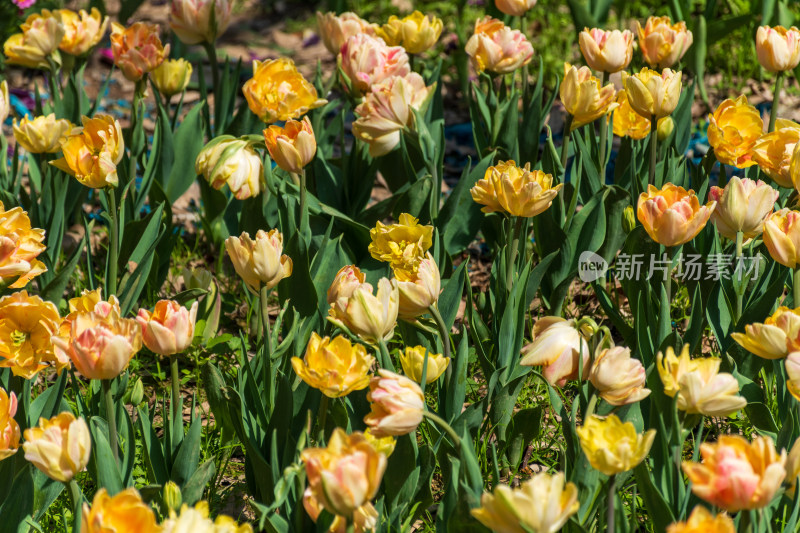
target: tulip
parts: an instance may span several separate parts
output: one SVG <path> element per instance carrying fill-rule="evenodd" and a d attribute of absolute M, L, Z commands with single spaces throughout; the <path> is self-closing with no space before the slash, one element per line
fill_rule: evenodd
<path fill-rule="evenodd" d="M 729 416 L 747 405 L 747 400 L 738 395 L 739 389 L 738 381 L 732 374 L 719 372 L 720 358 L 711 357 L 703 359 L 698 369 L 684 373 L 679 380 L 679 390 L 677 398 L 677 408 L 689 414 L 701 414 L 706 416 L 719 417 Z"/>
<path fill-rule="evenodd" d="M 58 329 L 60 321 L 58 310 L 53 303 L 42 300 L 39 296 L 30 295 L 23 290 L 0 298 L 0 367 L 10 368 L 13 374 L 30 380 L 41 370 L 49 365 L 55 366 L 59 373 L 66 365 L 60 364 L 55 355 L 53 346 L 50 338 Z"/>
<path fill-rule="evenodd" d="M 20 434 L 20 428 L 14 417 L 15 417 L 17 409 L 17 397 L 13 391 L 9 393 L 4 389 L 0 388 L 0 461 L 16 454 L 19 446 Z"/>
<path fill-rule="evenodd" d="M 25 459 L 30 462 L 51 479 L 65 483 L 69 482 L 78 473 L 84 470 L 90 458 L 91 448 L 91 436 L 87 425 L 83 418 L 77 418 L 70 412 L 66 411 L 48 420 L 44 418 L 39 418 L 39 425 L 25 430 L 23 447 L 25 454 Z"/>
<path fill-rule="evenodd" d="M 785 358 L 791 352 L 800 350 L 800 307 L 792 310 L 782 305 L 769 317 L 762 323 L 755 323 L 745 326 L 745 333 L 737 332 L 731 334 L 732 338 L 745 349 L 758 356 L 767 359 L 772 360 Z"/>
<path fill-rule="evenodd" d="M 669 17 L 660 17 L 650 16 L 643 28 L 637 20 L 638 42 L 645 60 L 652 68 L 665 68 L 670 67 L 679 61 L 693 43 L 693 35 L 691 31 L 687 30 L 686 23 L 682 21 L 672 24 Z"/>
<path fill-rule="evenodd" d="M 400 360 L 404 374 L 413 381 L 421 383 L 426 353 L 427 352 L 428 359 L 427 363 L 426 382 L 428 384 L 434 383 L 446 370 L 450 362 L 450 357 L 444 357 L 440 354 L 430 353 L 424 346 L 417 346 L 413 347 L 406 347 L 403 353 L 401 351 Z"/>
<path fill-rule="evenodd" d="M 109 495 L 105 488 L 100 488 L 95 494 L 90 508 L 87 502 L 83 504 L 81 523 L 81 533 L 104 533 L 112 531 L 116 533 L 160 533 L 162 529 L 158 524 L 153 510 L 143 502 L 139 493 L 135 488 L 127 488 L 113 496 Z"/>
<path fill-rule="evenodd" d="M 404 77 L 411 72 L 408 55 L 402 47 L 396 46 L 390 47 L 380 38 L 363 33 L 359 33 L 348 38 L 342 46 L 339 57 L 342 72 L 347 91 L 356 98 L 366 95 L 376 85 L 394 76 Z"/>
<path fill-rule="evenodd" d="M 368 427 L 363 434 L 366 439 L 378 452 L 383 454 L 388 458 L 393 452 L 396 446 L 396 438 L 390 435 L 379 438 L 373 435 L 371 430 Z"/>
<path fill-rule="evenodd" d="M 756 50 L 759 63 L 767 70 L 771 72 L 783 72 L 794 69 L 800 62 L 800 30 L 793 26 L 787 29 L 782 26 L 771 27 L 767 26 L 759 26 L 756 35 Z"/>
<path fill-rule="evenodd" d="M 214 521 L 209 518 L 209 508 L 207 502 L 201 501 L 190 507 L 185 503 L 181 506 L 179 515 L 172 511 L 169 519 L 162 524 L 162 533 L 253 533 L 252 526 L 247 523 L 240 525 L 232 518 L 225 515 L 218 515 Z"/>
<path fill-rule="evenodd" d="M 330 438 L 326 448 L 307 448 L 301 452 L 301 459 L 305 464 L 308 486 L 314 498 L 325 510 L 349 520 L 353 520 L 361 507 L 367 505 L 377 492 L 387 464 L 386 456 L 377 452 L 361 433 L 346 434 L 341 428 L 336 428 Z"/>
<path fill-rule="evenodd" d="M 714 150 L 714 155 L 721 163 L 734 166 L 738 168 L 746 168 L 756 164 L 751 151 L 763 133 L 763 122 L 759 113 L 754 106 L 748 104 L 745 96 L 741 95 L 735 100 L 727 99 L 721 103 L 713 113 L 709 115 L 708 137 L 710 143 Z"/>
<path fill-rule="evenodd" d="M 305 116 L 302 121 L 288 120 L 283 127 L 272 125 L 263 131 L 266 145 L 271 157 L 280 168 L 292 174 L 299 174 L 303 172 L 304 167 L 313 160 L 317 148 L 315 136 L 309 117 Z"/>
<path fill-rule="evenodd" d="M 562 387 L 566 384 L 567 380 L 585 379 L 589 377 L 591 358 L 585 336 L 576 326 L 576 321 L 551 316 L 540 318 L 534 326 L 532 334 L 532 342 L 521 349 L 520 365 L 527 366 L 543 366 L 542 375 L 551 385 Z"/>
<path fill-rule="evenodd" d="M 263 185 L 263 166 L 261 157 L 246 140 L 238 139 L 231 136 L 223 135 L 212 140 L 200 151 L 195 162 L 195 172 L 203 176 L 215 189 L 220 190 L 226 183 L 237 199 L 243 200 L 259 195 Z"/>
<path fill-rule="evenodd" d="M 396 324 L 399 308 L 399 295 L 397 281 L 383 278 L 379 281 L 377 291 L 373 294 L 372 284 L 364 283 L 355 288 L 347 301 L 343 312 L 339 306 L 331 305 L 329 320 L 333 323 L 350 331 L 370 343 L 377 344 L 390 339 L 393 335 Z"/>
<path fill-rule="evenodd" d="M 786 493 L 790 498 L 794 498 L 797 485 L 797 479 L 800 474 L 800 439 L 796 439 L 789 452 L 785 466 L 787 474 L 786 477 L 786 482 L 789 486 Z M 793 363 L 797 360 L 796 356 L 792 358 Z M 788 361 L 787 359 L 787 375 L 788 373 Z"/>
<path fill-rule="evenodd" d="M 65 29 L 59 12 L 45 9 L 39 13 L 31 14 L 21 26 L 22 32 L 10 36 L 4 43 L 4 53 L 9 64 L 14 64 L 26 67 L 47 69 L 51 67 L 51 62 L 59 62 L 57 51 L 65 33 Z"/>
<path fill-rule="evenodd" d="M 353 134 L 368 145 L 370 156 L 377 157 L 387 154 L 399 144 L 402 132 L 415 130 L 414 110 L 423 111 L 430 100 L 433 86 L 427 87 L 422 77 L 418 74 L 412 72 L 403 77 L 394 76 L 372 86 L 370 91 L 355 111 L 358 117 L 353 126 Z"/>
<path fill-rule="evenodd" d="M 765 220 L 764 227 L 763 240 L 771 256 L 776 262 L 793 269 L 797 268 L 800 263 L 800 226 L 800 212 L 794 211 L 784 208 L 772 214 Z"/>
<path fill-rule="evenodd" d="M 237 273 L 251 290 L 259 292 L 262 285 L 269 289 L 273 288 L 283 279 L 292 275 L 292 259 L 283 254 L 283 236 L 276 228 L 268 232 L 259 229 L 254 240 L 244 231 L 239 238 L 230 236 L 225 242 L 225 248 Z"/>
<path fill-rule="evenodd" d="M 709 198 L 717 203 L 717 208 L 711 213 L 711 218 L 719 233 L 730 240 L 736 240 L 737 232 L 742 232 L 744 241 L 754 238 L 763 231 L 764 223 L 772 213 L 774 205 L 779 196 L 779 192 L 762 181 L 754 181 L 747 178 L 740 179 L 734 175 L 723 189 L 713 185 L 709 192 Z"/>
<path fill-rule="evenodd" d="M 339 270 L 334 279 L 327 292 L 327 301 L 331 307 L 331 315 L 336 316 L 345 314 L 349 300 L 355 290 L 365 283 L 365 276 L 358 267 L 351 265 L 347 265 Z"/>
<path fill-rule="evenodd" d="M 376 34 L 380 37 L 390 46 L 402 46 L 410 54 L 418 54 L 424 52 L 436 44 L 443 30 L 443 23 L 441 19 L 432 15 L 425 15 L 419 11 L 415 11 L 402 19 L 394 15 L 390 16 L 388 22 L 381 27 L 376 29 Z"/>
<path fill-rule="evenodd" d="M 800 124 L 784 119 L 777 119 L 775 130 L 762 136 L 757 140 L 752 148 L 752 157 L 759 166 L 761 170 L 765 173 L 780 186 L 790 188 L 794 186 L 791 171 L 791 159 L 800 138 Z"/>
<path fill-rule="evenodd" d="M 674 130 L 675 124 L 671 117 L 667 116 L 662 118 L 658 120 L 657 127 L 657 137 L 659 142 L 664 141 L 671 135 Z"/>
<path fill-rule="evenodd" d="M 712 515 L 703 505 L 696 505 L 686 522 L 676 522 L 667 527 L 666 533 L 735 533 L 734 521 L 727 514 Z"/>
<path fill-rule="evenodd" d="M 495 5 L 498 10 L 505 14 L 513 16 L 521 17 L 525 15 L 527 11 L 534 7 L 536 4 L 537 0 L 495 0 Z"/>
<path fill-rule="evenodd" d="M 203 43 L 213 44 L 219 36 L 223 34 L 230 24 L 233 4 L 230 0 L 172 0 L 170 12 L 170 27 L 182 42 L 189 45 Z"/>
<path fill-rule="evenodd" d="M 649 452 L 655 437 L 655 430 L 650 430 L 638 435 L 632 422 L 622 423 L 618 417 L 612 414 L 604 418 L 592 414 L 577 431 L 581 446 L 592 467 L 609 476 L 630 470 L 642 462 Z"/>
<path fill-rule="evenodd" d="M 628 30 L 621 31 L 617 30 L 608 31 L 596 28 L 591 29 L 585 28 L 579 35 L 579 43 L 582 54 L 590 68 L 596 71 L 607 73 L 613 73 L 627 68 L 632 59 L 633 45 L 633 34 Z"/>
<path fill-rule="evenodd" d="M 682 84 L 681 79 L 681 72 L 675 72 L 666 67 L 660 75 L 657 71 L 644 68 L 640 72 L 633 75 L 629 75 L 623 71 L 622 76 L 622 82 L 632 109 L 641 115 L 650 119 L 654 116 L 658 119 L 670 115 L 677 106 L 680 96 Z"/>
<path fill-rule="evenodd" d="M 82 127 L 74 128 L 62 141 L 61 149 L 63 153 L 63 158 L 50 162 L 54 166 L 75 177 L 79 182 L 88 187 L 95 188 L 115 187 L 118 183 L 117 165 L 121 162 L 124 152 L 124 142 L 120 123 L 110 115 L 97 115 L 93 118 L 82 116 Z"/>
<path fill-rule="evenodd" d="M 466 52 L 470 57 L 473 67 L 477 73 L 481 73 L 485 70 L 498 74 L 508 74 L 526 65 L 531 61 L 534 51 L 532 46 L 523 33 L 518 30 L 513 30 L 498 20 L 487 16 L 476 21 L 474 33 L 467 42 L 465 48 Z"/>
<path fill-rule="evenodd" d="M 785 366 L 787 377 L 786 383 L 788 391 L 800 402 L 800 352 L 794 351 L 786 357 Z"/>
<path fill-rule="evenodd" d="M 377 437 L 406 435 L 416 430 L 423 417 L 425 402 L 423 393 L 418 384 L 407 377 L 399 375 L 384 369 L 378 369 L 378 376 L 372 378 L 369 385 L 370 389 L 367 397 L 371 404 L 371 412 L 364 417 L 364 422 L 370 429 L 373 436 Z"/>
<path fill-rule="evenodd" d="M 17 142 L 28 152 L 37 154 L 48 153 L 58 153 L 61 149 L 61 139 L 69 133 L 74 126 L 67 119 L 56 119 L 55 113 L 38 116 L 32 119 L 24 117 L 18 123 L 15 119 L 13 126 L 14 136 Z"/>
<path fill-rule="evenodd" d="M 4 81 L 0 81 L 0 126 L 3 124 L 9 115 L 11 108 L 10 100 L 7 80 L 2 80 Z"/>
<path fill-rule="evenodd" d="M 612 83 L 602 87 L 600 81 L 592 75 L 588 67 L 577 68 L 565 62 L 564 67 L 564 78 L 560 86 L 560 98 L 567 112 L 571 116 L 570 131 L 592 122 L 616 108 L 615 97 L 615 90 Z"/>
<path fill-rule="evenodd" d="M 426 257 L 420 260 L 415 274 L 408 276 L 408 271 L 400 269 L 396 272 L 399 295 L 399 316 L 407 320 L 412 320 L 426 313 L 438 300 L 441 289 L 441 282 L 439 269 L 432 255 L 428 253 Z"/>
<path fill-rule="evenodd" d="M 167 356 L 182 353 L 191 345 L 194 335 L 196 316 L 198 303 L 194 302 L 191 309 L 187 309 L 176 302 L 171 300 L 160 300 L 152 313 L 145 309 L 139 310 L 136 320 L 141 327 L 144 345 L 154 353 Z"/>
<path fill-rule="evenodd" d="M 713 201 L 701 206 L 693 190 L 687 190 L 668 182 L 661 190 L 650 184 L 648 190 L 640 195 L 637 206 L 637 217 L 644 227 L 648 234 L 654 241 L 667 247 L 674 247 L 690 241 L 704 228 L 717 204 Z"/>
<path fill-rule="evenodd" d="M 19 207 L 7 210 L 0 201 L 0 280 L 10 288 L 24 288 L 31 279 L 47 271 L 45 264 L 35 258 L 47 248 L 43 242 L 45 238 L 45 230 L 32 228 L 28 214 Z"/>
<path fill-rule="evenodd" d="M 152 71 L 151 76 L 153 82 L 160 93 L 168 98 L 176 94 L 183 92 L 189 84 L 193 70 L 191 63 L 183 59 L 166 59 L 157 68 Z"/>
<path fill-rule="evenodd" d="M 353 533 L 359 533 L 374 532 L 377 525 L 379 516 L 377 511 L 371 503 L 367 502 L 353 512 L 352 520 L 353 524 Z M 303 505 L 310 518 L 316 523 L 323 509 L 322 506 L 315 496 L 311 488 L 307 487 L 303 495 Z M 343 516 L 336 515 L 328 530 L 329 533 L 347 533 L 347 521 Z"/>
<path fill-rule="evenodd" d="M 632 139 L 639 140 L 646 138 L 650 132 L 651 126 L 651 122 L 649 118 L 645 117 L 634 111 L 629 102 L 626 91 L 622 90 L 617 93 L 616 100 L 617 106 L 614 111 L 613 116 L 613 133 L 620 137 L 628 137 Z"/>
<path fill-rule="evenodd" d="M 379 221 L 374 228 L 370 230 L 371 242 L 368 249 L 373 258 L 390 264 L 395 274 L 403 279 L 410 279 L 415 277 L 421 260 L 433 242 L 433 227 L 429 225 L 419 225 L 417 219 L 407 213 L 401 213 L 397 224 L 386 225 Z"/>
<path fill-rule="evenodd" d="M 182 276 L 186 290 L 195 289 L 200 289 L 205 290 L 209 289 L 214 281 L 214 276 L 207 269 L 200 267 L 195 268 L 187 268 L 182 270 Z"/>
<path fill-rule="evenodd" d="M 573 514 L 577 512 L 580 506 L 577 487 L 571 482 L 565 483 L 565 477 L 563 473 L 550 474 L 546 472 L 539 472 L 515 488 L 504 485 L 497 485 L 491 493 L 485 491 L 481 498 L 480 507 L 472 509 L 470 514 L 495 533 L 521 533 L 525 532 L 544 533 L 553 533 L 559 531 Z"/>
<path fill-rule="evenodd" d="M 252 112 L 257 115 L 259 119 L 266 123 L 271 123 L 300 117 L 309 111 L 326 104 L 326 100 L 318 98 L 316 89 L 297 70 L 293 61 L 286 58 L 280 58 L 275 60 L 253 61 L 253 77 L 244 84 L 242 91 Z"/>
<path fill-rule="evenodd" d="M 644 366 L 639 360 L 631 358 L 630 348 L 612 347 L 601 351 L 595 358 L 589 376 L 590 381 L 597 390 L 599 395 L 610 404 L 617 406 L 634 403 L 643 399 L 649 395 L 651 391 L 644 387 L 646 379 L 646 374 Z"/>
<path fill-rule="evenodd" d="M 65 32 L 59 46 L 61 50 L 74 56 L 84 56 L 101 41 L 105 34 L 109 23 L 109 17 L 103 17 L 98 8 L 92 7 L 89 13 L 82 9 L 77 13 L 67 9 L 58 10 Z"/>
<path fill-rule="evenodd" d="M 159 38 L 157 25 L 140 22 L 136 22 L 127 28 L 117 23 L 112 23 L 111 46 L 115 65 L 121 69 L 125 77 L 131 81 L 138 82 L 144 76 L 159 66 L 169 55 L 170 44 L 164 46 Z"/>
<path fill-rule="evenodd" d="M 368 354 L 363 345 L 357 344 L 353 345 L 345 336 L 337 336 L 332 340 L 328 337 L 321 338 L 317 333 L 313 332 L 307 346 L 304 358 L 293 357 L 291 361 L 295 373 L 308 385 L 319 390 L 328 397 L 333 398 L 343 397 L 354 391 L 365 389 L 369 384 L 370 379 L 368 374 L 374 362 L 374 358 Z"/>
<path fill-rule="evenodd" d="M 480 209 L 485 213 L 498 212 L 529 218 L 537 215 L 548 209 L 563 186 L 561 183 L 554 186 L 552 175 L 539 170 L 530 171 L 530 162 L 522 168 L 518 167 L 514 161 L 500 162 L 496 165 L 489 167 L 483 176 L 470 191 L 474 201 L 485 206 Z"/>
<path fill-rule="evenodd" d="M 785 449 L 779 455 L 771 438 L 762 436 L 756 437 L 752 443 L 737 435 L 721 435 L 715 443 L 704 442 L 700 445 L 701 463 L 689 461 L 683 462 L 683 471 L 690 480 L 692 490 L 696 496 L 707 502 L 730 512 L 759 509 L 763 508 L 769 504 L 779 489 L 786 475 L 785 464 L 787 459 Z"/>
<path fill-rule="evenodd" d="M 684 345 L 681 352 L 680 356 L 676 356 L 673 348 L 669 345 L 666 349 L 666 353 L 659 351 L 657 355 L 657 368 L 663 387 L 664 392 L 668 397 L 673 397 L 681 391 L 681 382 L 684 376 L 689 373 L 701 370 L 708 366 L 713 367 L 703 372 L 706 373 L 715 373 L 719 367 L 719 358 L 706 358 L 692 359 L 689 352 L 689 345 Z"/>
<path fill-rule="evenodd" d="M 373 35 L 375 31 L 374 25 L 369 23 L 361 18 L 356 14 L 351 12 L 344 12 L 337 16 L 334 12 L 322 13 L 317 11 L 316 16 L 318 32 L 325 46 L 330 53 L 334 55 L 338 55 L 342 46 L 351 36 L 362 33 Z"/>
<path fill-rule="evenodd" d="M 57 354 L 68 357 L 82 375 L 88 379 L 110 380 L 120 375 L 127 367 L 130 360 L 141 347 L 142 343 L 141 328 L 134 319 L 121 318 L 115 310 L 105 317 L 95 312 L 78 314 L 72 322 L 68 339 L 55 334 L 51 339 Z"/>

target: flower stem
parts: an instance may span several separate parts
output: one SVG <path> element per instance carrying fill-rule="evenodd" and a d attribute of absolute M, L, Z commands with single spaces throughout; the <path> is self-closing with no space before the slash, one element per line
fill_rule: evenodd
<path fill-rule="evenodd" d="M 605 156 L 607 140 L 607 134 L 608 128 L 607 115 L 602 115 L 599 120 L 600 124 L 599 143 L 600 176 L 603 184 L 605 182 Z M 602 87 L 606 78 L 606 74 L 604 71 L 600 73 L 599 83 L 601 88 Z"/>
<path fill-rule="evenodd" d="M 800 307 L 800 290 L 800 267 L 794 269 L 793 274 L 793 301 L 794 299 L 793 307 Z"/>
<path fill-rule="evenodd" d="M 381 367 L 388 370 L 393 371 L 394 369 L 388 349 L 384 340 L 380 339 L 378 343 L 379 346 L 380 358 L 381 359 L 380 364 Z"/>
<path fill-rule="evenodd" d="M 223 125 L 217 123 L 217 117 L 216 113 L 219 107 L 216 100 L 219 96 L 219 66 L 215 47 L 213 43 L 204 42 L 204 47 L 208 56 L 212 72 L 213 92 L 215 100 L 213 118 L 214 116 L 214 124 L 209 126 L 215 136 L 218 130 L 222 129 Z"/>
<path fill-rule="evenodd" d="M 657 138 L 658 134 L 657 129 L 658 122 L 656 117 L 654 114 L 651 118 L 650 139 L 650 163 L 648 184 L 652 185 L 655 184 L 655 180 L 657 157 Z"/>
<path fill-rule="evenodd" d="M 429 411 L 424 411 L 422 415 L 433 422 L 448 434 L 454 445 L 454 447 L 460 451 L 462 445 L 460 436 L 455 431 L 446 421 L 434 413 Z"/>
<path fill-rule="evenodd" d="M 564 177 L 562 178 L 562 182 L 565 181 L 566 173 L 566 166 L 568 157 L 570 137 L 571 135 L 571 126 L 573 121 L 573 117 L 568 113 L 566 116 L 564 124 L 564 130 L 561 151 L 561 164 L 564 170 Z"/>
<path fill-rule="evenodd" d="M 108 379 L 103 379 L 101 382 L 103 393 L 109 436 L 109 444 L 111 448 L 115 463 L 115 465 L 119 466 L 119 456 L 117 432 L 115 408 L 111 388 L 112 380 Z"/>
<path fill-rule="evenodd" d="M 506 289 L 510 292 L 515 272 L 515 261 L 519 246 L 521 227 L 524 221 L 524 217 L 514 217 L 509 219 L 509 233 L 507 237 L 508 243 L 506 273 Z"/>
<path fill-rule="evenodd" d="M 329 407 L 329 397 L 323 393 L 319 408 L 318 419 L 318 431 L 317 444 L 322 445 L 325 441 L 325 429 Z"/>
<path fill-rule="evenodd" d="M 81 523 L 81 508 L 84 498 L 82 491 L 76 480 L 73 478 L 67 483 L 65 483 L 72 506 L 74 516 L 73 517 L 73 531 L 79 531 Z"/>
<path fill-rule="evenodd" d="M 300 174 L 299 197 L 299 202 L 300 222 L 299 226 L 301 235 L 305 234 L 308 227 L 308 217 L 306 197 L 306 190 L 307 184 L 305 167 Z"/>
<path fill-rule="evenodd" d="M 262 338 L 266 355 L 269 357 L 271 356 L 271 334 L 268 304 L 268 300 L 269 290 L 267 286 L 263 285 L 260 290 L 260 307 L 262 326 Z"/>
<path fill-rule="evenodd" d="M 592 394 L 588 404 L 586 410 L 584 417 L 584 423 L 593 415 L 595 411 L 598 398 L 598 394 Z"/>
<path fill-rule="evenodd" d="M 172 397 L 171 403 L 172 411 L 172 420 L 173 428 L 177 427 L 178 421 L 180 421 L 180 426 L 182 429 L 182 398 L 180 390 L 180 378 L 178 362 L 178 354 L 174 354 L 170 356 L 171 379 Z"/>
<path fill-rule="evenodd" d="M 118 212 L 116 202 L 116 190 L 112 187 L 108 187 L 103 189 L 106 198 L 109 211 L 110 225 L 109 254 L 106 285 L 106 298 L 117 294 L 118 261 L 119 245 L 118 216 Z"/>
<path fill-rule="evenodd" d="M 451 353 L 450 338 L 449 331 L 435 303 L 428 308 L 437 325 L 443 346 L 443 353 L 444 357 L 449 358 Z M 451 367 L 448 364 L 448 369 Z"/>
<path fill-rule="evenodd" d="M 742 250 L 743 240 L 743 232 L 739 230 L 736 234 L 736 267 L 737 277 L 736 281 L 738 285 L 735 286 L 736 300 L 736 313 L 734 322 L 738 322 L 741 317 L 742 313 L 744 290 L 743 292 L 742 282 L 741 259 L 743 254 Z"/>
<path fill-rule="evenodd" d="M 607 531 L 611 533 L 615 531 L 614 527 L 615 517 L 615 507 L 616 485 L 616 476 L 612 475 L 609 479 L 608 491 L 607 514 Z"/>
<path fill-rule="evenodd" d="M 783 71 L 779 71 L 776 76 L 775 84 L 773 92 L 773 98 L 768 129 L 768 133 L 774 131 L 776 121 L 778 112 L 778 106 L 785 75 Z"/>

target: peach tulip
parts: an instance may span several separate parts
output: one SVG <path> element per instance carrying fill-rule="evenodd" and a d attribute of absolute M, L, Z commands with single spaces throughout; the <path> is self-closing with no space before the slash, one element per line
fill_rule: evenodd
<path fill-rule="evenodd" d="M 501 21 L 487 16 L 476 21 L 474 33 L 466 43 L 465 49 L 470 58 L 475 71 L 480 73 L 486 70 L 498 74 L 508 74 L 526 65 L 531 61 L 534 51 L 532 46 L 523 33 L 505 26 Z"/>
<path fill-rule="evenodd" d="M 335 55 L 339 54 L 341 48 L 348 39 L 356 34 L 363 33 L 370 35 L 374 35 L 375 31 L 375 25 L 371 24 L 364 20 L 356 14 L 351 12 L 345 12 L 338 15 L 332 12 L 324 13 L 316 12 L 317 30 L 326 48 L 331 54 Z"/>
<path fill-rule="evenodd" d="M 800 350 L 800 306 L 792 310 L 782 305 L 769 317 L 762 323 L 753 323 L 745 326 L 745 333 L 735 332 L 731 334 L 733 340 L 752 353 L 760 357 L 772 360 L 785 358 L 791 352 Z"/>
<path fill-rule="evenodd" d="M 288 120 L 283 127 L 272 125 L 263 131 L 266 146 L 271 157 L 279 167 L 289 173 L 300 174 L 303 170 L 314 158 L 317 148 L 315 135 L 309 119 L 306 115 L 301 121 Z"/>
<path fill-rule="evenodd" d="M 668 182 L 661 190 L 652 185 L 648 185 L 648 190 L 640 195 L 637 206 L 637 217 L 650 237 L 656 242 L 667 247 L 674 247 L 685 243 L 691 240 L 704 228 L 716 206 L 716 202 L 712 201 L 701 206 L 693 190 L 687 190 Z"/>
<path fill-rule="evenodd" d="M 613 73 L 627 68 L 632 59 L 633 45 L 633 34 L 628 30 L 621 31 L 617 30 L 609 31 L 597 28 L 585 28 L 579 35 L 579 44 L 582 54 L 590 68 L 596 71 L 608 73 Z"/>
<path fill-rule="evenodd" d="M 152 313 L 145 309 L 140 309 L 136 318 L 142 330 L 142 338 L 145 346 L 153 352 L 160 355 L 174 355 L 185 351 L 193 341 L 198 302 L 195 301 L 190 309 L 187 309 L 176 302 L 171 300 L 160 300 Z"/>
<path fill-rule="evenodd" d="M 160 65 L 169 55 L 170 44 L 163 46 L 158 34 L 158 25 L 136 22 L 127 28 L 117 23 L 112 23 L 111 46 L 115 64 L 120 68 L 127 79 L 136 82 Z"/>
<path fill-rule="evenodd" d="M 370 380 L 370 390 L 367 397 L 371 404 L 371 412 L 364 417 L 364 421 L 374 437 L 395 436 L 404 435 L 415 431 L 422 420 L 425 406 L 423 393 L 418 384 L 407 377 L 379 368 L 378 375 Z"/>
<path fill-rule="evenodd" d="M 797 268 L 800 263 L 800 212 L 784 208 L 774 213 L 767 218 L 764 224 L 763 240 L 772 258 L 779 263 L 790 268 Z"/>
<path fill-rule="evenodd" d="M 181 41 L 187 44 L 193 44 L 206 43 L 213 44 L 219 36 L 223 34 L 231 22 L 233 3 L 229 0 L 172 0 L 170 12 L 170 26 Z"/>
<path fill-rule="evenodd" d="M 91 453 L 91 436 L 88 426 L 83 418 L 77 418 L 70 412 L 66 411 L 50 419 L 40 418 L 38 426 L 30 428 L 25 430 L 23 447 L 25 454 L 25 459 L 53 480 L 66 483 L 73 479 L 76 474 L 84 470 L 89 461 Z"/>
<path fill-rule="evenodd" d="M 407 53 L 401 46 L 390 47 L 380 38 L 363 33 L 359 33 L 352 36 L 342 45 L 339 58 L 347 89 L 355 97 L 363 96 L 372 90 L 372 87 L 394 76 L 404 77 L 411 72 Z"/>
<path fill-rule="evenodd" d="M 237 273 L 251 290 L 257 292 L 264 286 L 269 289 L 273 288 L 283 279 L 291 275 L 293 266 L 292 259 L 283 254 L 283 236 L 276 228 L 267 232 L 259 229 L 254 240 L 245 231 L 238 237 L 230 236 L 225 242 L 225 248 Z"/>
<path fill-rule="evenodd" d="M 576 328 L 575 320 L 566 320 L 560 317 L 551 316 L 540 318 L 533 327 L 531 343 L 522 348 L 522 357 L 519 363 L 524 366 L 543 366 L 542 375 L 551 385 L 563 387 L 568 380 L 588 379 L 591 361 L 591 357 L 585 335 Z"/>
<path fill-rule="evenodd" d="M 641 361 L 632 358 L 630 348 L 616 346 L 600 351 L 594 359 L 589 375 L 589 379 L 601 397 L 609 403 L 616 406 L 624 405 L 637 402 L 648 396 L 651 391 L 645 387 L 646 375 L 645 369 Z"/>
<path fill-rule="evenodd" d="M 17 399 L 16 395 L 13 391 L 9 393 L 4 389 L 0 388 L 0 461 L 16 454 L 19 444 L 21 432 L 18 424 L 15 419 L 17 408 Z"/>
<path fill-rule="evenodd" d="M 767 26 L 759 26 L 756 35 L 756 50 L 759 63 L 767 70 L 771 72 L 782 72 L 794 69 L 800 62 L 800 30 L 793 26 L 787 29 L 782 26 L 771 27 Z"/>
<path fill-rule="evenodd" d="M 399 269 L 396 273 L 399 296 L 398 313 L 401 318 L 412 320 L 428 312 L 429 308 L 437 303 L 441 289 L 441 281 L 439 269 L 432 255 L 428 253 L 426 257 L 420 260 L 416 272 L 413 276 L 408 276 L 405 271 Z"/>
<path fill-rule="evenodd" d="M 643 27 L 637 22 L 638 42 L 645 61 L 653 68 L 664 68 L 671 67 L 683 57 L 693 42 L 693 33 L 688 30 L 683 20 L 673 24 L 668 16 L 658 17 L 650 16 Z"/>

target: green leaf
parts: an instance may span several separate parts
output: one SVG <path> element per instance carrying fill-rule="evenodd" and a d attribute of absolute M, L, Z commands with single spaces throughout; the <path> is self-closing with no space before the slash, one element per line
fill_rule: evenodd
<path fill-rule="evenodd" d="M 214 458 L 207 461 L 198 467 L 191 476 L 181 488 L 183 502 L 189 505 L 193 505 L 202 498 L 205 487 L 215 474 L 215 469 Z"/>
<path fill-rule="evenodd" d="M 464 250 L 474 239 L 486 214 L 481 211 L 482 206 L 473 200 L 470 191 L 477 181 L 482 178 L 494 159 L 496 152 L 492 152 L 481 159 L 472 169 L 468 166 L 464 171 L 461 178 L 442 207 L 437 222 L 440 233 L 443 237 L 445 248 L 448 254 L 455 255 Z"/>
<path fill-rule="evenodd" d="M 171 472 L 170 479 L 182 487 L 188 482 L 197 469 L 200 457 L 201 434 L 202 426 L 200 417 L 196 417 L 193 421 L 188 432 L 185 436 L 173 463 Z"/>
<path fill-rule="evenodd" d="M 195 161 L 203 146 L 204 137 L 202 133 L 204 131 L 201 110 L 203 106 L 199 104 L 194 106 L 177 129 L 173 138 L 174 152 L 174 161 L 164 184 L 164 191 L 171 202 L 176 201 L 194 183 L 196 176 L 194 169 Z"/>
<path fill-rule="evenodd" d="M 112 451 L 107 438 L 108 428 L 106 421 L 98 416 L 91 417 L 90 425 L 93 446 L 92 461 L 94 468 L 95 478 L 99 487 L 105 488 L 110 495 L 114 495 L 123 490 L 123 484 L 118 467 L 114 459 Z M 132 449 L 128 453 L 134 453 Z"/>

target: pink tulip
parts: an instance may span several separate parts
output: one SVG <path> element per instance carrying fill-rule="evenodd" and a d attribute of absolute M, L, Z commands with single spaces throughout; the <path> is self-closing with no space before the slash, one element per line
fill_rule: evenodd
<path fill-rule="evenodd" d="M 410 71 L 408 56 L 403 48 L 398 46 L 392 47 L 387 46 L 383 40 L 363 33 L 359 33 L 350 37 L 341 48 L 340 57 L 342 71 L 349 80 L 353 96 L 362 96 L 369 92 L 372 86 L 394 76 L 406 76 Z"/>
<path fill-rule="evenodd" d="M 142 330 L 142 335 L 145 346 L 155 353 L 162 355 L 174 355 L 182 352 L 190 346 L 193 340 L 198 302 L 194 303 L 190 309 L 180 306 L 177 302 L 170 300 L 161 300 L 156 305 L 152 314 L 147 309 L 140 309 L 136 318 Z"/>

